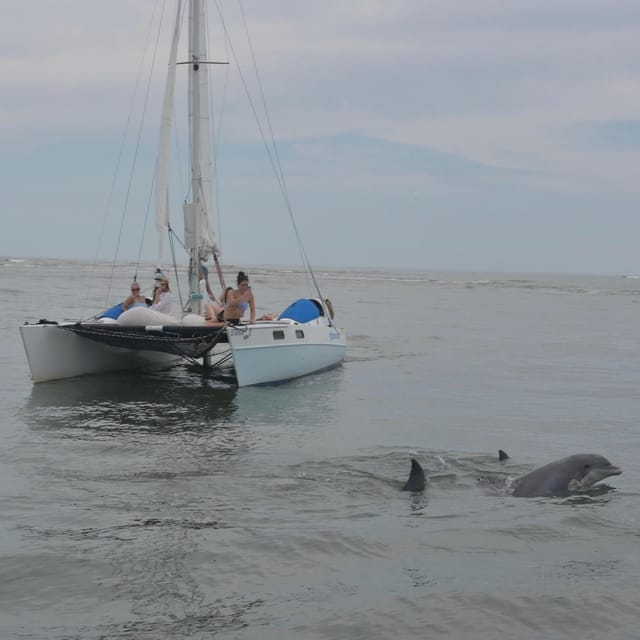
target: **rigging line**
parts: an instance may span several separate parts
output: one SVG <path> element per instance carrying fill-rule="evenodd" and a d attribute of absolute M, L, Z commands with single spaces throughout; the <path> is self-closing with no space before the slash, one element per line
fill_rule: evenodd
<path fill-rule="evenodd" d="M 242 19 L 243 25 L 260 94 L 264 114 L 269 130 L 271 142 L 271 146 L 274 154 L 275 162 L 272 159 L 272 166 L 277 179 L 292 222 L 297 242 L 302 264 L 311 272 L 311 267 L 294 219 L 285 179 L 280 160 L 277 146 L 275 140 L 275 136 L 270 118 L 260 74 L 258 69 L 257 60 L 249 31 L 245 12 L 243 6 L 242 1 L 238 0 L 238 4 Z M 267 146 L 267 142 L 263 133 L 264 146 Z M 319 291 L 316 286 L 317 293 L 321 296 Z"/>
<path fill-rule="evenodd" d="M 221 14 L 221 20 L 225 34 L 229 43 L 230 50 L 235 61 L 242 84 L 257 125 L 262 140 L 273 171 L 279 186 L 281 193 L 289 211 L 290 216 L 292 216 L 292 211 L 289 203 L 285 185 L 283 185 L 282 179 L 277 169 L 273 154 L 267 140 L 261 121 L 250 92 L 238 58 L 234 48 L 223 17 Z M 294 231 L 296 231 L 296 237 L 300 250 L 300 237 L 297 232 L 297 228 L 294 221 Z"/>
<path fill-rule="evenodd" d="M 213 176 L 215 188 L 214 195 L 217 216 L 216 217 L 217 226 L 218 246 L 221 253 L 222 241 L 221 211 L 218 184 L 218 158 L 219 142 L 213 146 Z M 229 78 L 229 65 L 225 65 L 225 71 L 220 108 L 219 110 L 220 114 L 218 121 L 212 120 L 214 123 L 214 131 L 217 127 L 213 140 L 219 141 L 222 137 L 222 125 L 224 117 Z M 227 38 L 224 38 L 225 56 L 225 60 L 229 59 L 229 51 Z M 210 80 L 210 94 L 211 92 L 210 105 L 213 112 L 213 82 Z M 216 0 L 216 5 L 220 16 L 224 11 L 223 6 Z"/>
<path fill-rule="evenodd" d="M 162 29 L 162 24 L 167 0 L 163 0 L 162 5 L 157 33 L 153 52 L 145 96 L 136 142 L 133 161 L 130 174 L 118 235 L 116 246 L 116 250 L 112 264 L 111 275 L 108 288 L 108 295 L 110 292 L 111 284 L 119 251 L 125 221 L 127 213 L 129 200 L 136 166 L 144 122 L 148 104 L 153 73 L 157 56 L 159 42 Z"/>
<path fill-rule="evenodd" d="M 322 300 L 322 296 L 301 238 L 295 219 L 286 187 L 283 173 L 278 170 L 277 163 L 273 153 L 269 145 L 254 102 L 251 96 L 246 79 L 244 75 L 234 48 L 223 16 L 220 15 L 222 25 L 229 43 L 230 50 L 236 63 L 241 80 L 259 130 L 260 134 L 277 181 L 291 221 L 296 239 L 302 262 L 311 277 L 314 287 Z M 250 40 L 247 30 L 247 35 L 249 42 Z M 275 144 L 275 138 L 273 144 L 276 149 Z"/>
<path fill-rule="evenodd" d="M 178 293 L 179 303 L 180 309 L 183 310 L 184 308 L 182 300 L 182 295 L 180 285 L 180 280 L 178 275 L 176 258 L 174 241 L 175 235 L 172 230 L 169 230 L 169 242 L 171 253 L 174 274 L 176 285 L 176 289 Z"/>
<path fill-rule="evenodd" d="M 183 157 L 180 143 L 179 124 L 177 114 L 175 92 L 174 95 L 173 124 L 174 137 L 176 149 L 176 155 L 178 167 L 180 193 L 185 193 L 184 200 L 187 200 L 190 192 L 190 180 L 185 180 L 185 175 L 186 171 L 183 170 Z M 183 28 L 187 7 L 185 2 L 183 6 L 182 15 L 180 18 L 180 30 L 184 29 Z M 185 188 L 185 184 L 189 185 Z"/>
<path fill-rule="evenodd" d="M 184 244 L 180 239 L 178 235 L 175 233 L 171 227 L 169 227 L 168 232 L 172 234 L 184 251 L 186 255 L 189 255 L 189 252 Z"/>
<path fill-rule="evenodd" d="M 141 258 L 144 242 L 145 235 L 148 223 L 154 192 L 155 185 L 157 178 L 157 162 L 156 164 L 152 180 L 150 185 L 145 212 L 145 216 L 143 221 L 141 238 L 138 251 L 136 266 L 136 278 L 137 276 L 137 271 L 141 263 Z"/>
<path fill-rule="evenodd" d="M 263 110 L 271 138 L 271 142 L 279 173 L 285 192 L 286 186 L 277 148 L 275 141 L 275 136 L 269 114 L 269 110 L 267 106 L 265 94 L 258 69 L 257 60 L 249 32 L 242 1 L 238 0 L 238 4 L 242 18 L 243 24 L 248 45 L 261 98 Z"/>
<path fill-rule="evenodd" d="M 211 223 L 211 218 L 213 211 L 212 193 L 214 184 L 213 165 L 213 157 L 209 147 L 208 152 L 209 165 L 206 169 L 206 174 L 208 177 L 208 187 L 206 190 L 202 174 L 202 166 L 200 170 L 199 191 L 198 195 L 204 204 L 204 210 L 206 215 L 208 235 L 211 236 L 214 230 Z M 212 91 L 211 72 L 210 67 L 213 67 L 217 63 L 206 61 L 206 65 L 202 69 L 206 75 L 208 93 L 207 98 L 207 112 L 209 136 L 208 145 L 210 147 L 213 145 L 214 136 L 213 125 L 214 123 L 212 109 Z M 208 30 L 204 28 L 204 48 L 207 55 L 210 55 L 208 36 Z M 203 6 L 204 14 L 204 26 L 208 25 L 207 6 L 206 1 Z M 198 263 L 193 268 L 198 271 L 201 260 L 200 248 L 197 248 L 197 257 Z M 195 200 L 197 194 L 193 194 Z M 214 236 L 213 241 L 216 242 Z"/>
<path fill-rule="evenodd" d="M 116 184 L 124 152 L 126 141 L 133 116 L 133 113 L 145 60 L 149 46 L 152 28 L 159 2 L 159 0 L 155 3 L 145 40 L 145 45 L 136 76 L 134 91 L 130 102 L 130 106 L 117 157 L 116 164 L 105 208 L 103 214 L 94 260 L 90 271 L 86 279 L 85 292 L 82 302 L 80 316 L 82 319 L 87 306 L 89 294 L 93 287 L 91 285 L 97 266 L 98 258 L 103 240 L 106 227 L 107 220 L 113 199 Z M 103 304 L 108 305 L 108 293 Z"/>
<path fill-rule="evenodd" d="M 303 262 L 307 268 L 316 290 L 321 300 L 323 299 L 319 286 L 317 282 L 296 223 L 288 193 L 284 174 L 282 167 L 273 129 L 259 72 L 255 53 L 249 32 L 246 17 L 242 3 L 242 0 L 238 0 L 238 5 L 240 10 L 252 60 L 266 121 L 269 128 L 275 161 L 272 160 L 272 164 L 278 178 L 285 203 L 293 226 L 299 249 Z M 268 150 L 268 146 L 261 129 L 263 140 Z"/>
<path fill-rule="evenodd" d="M 180 145 L 178 129 L 178 122 L 176 116 L 175 109 L 175 105 L 174 103 L 173 118 L 174 124 L 173 128 L 174 134 L 174 139 L 176 147 L 176 154 L 178 169 L 179 178 L 180 192 L 185 192 L 185 181 L 184 176 L 182 159 L 181 155 L 182 153 Z M 187 195 L 185 199 L 189 196 Z M 175 104 L 175 98 L 174 101 Z M 188 193 L 188 187 L 187 190 Z"/>
<path fill-rule="evenodd" d="M 154 164 L 154 174 L 150 186 L 142 229 L 142 232 L 137 259 L 136 270 L 140 266 L 145 234 L 146 232 L 154 194 L 154 188 L 157 180 L 158 164 L 158 160 L 156 157 L 156 161 Z M 175 130 L 175 109 L 173 110 L 174 126 L 174 132 Z M 181 18 L 180 16 L 181 24 L 184 17 L 184 7 Z M 168 231 L 171 232 L 170 226 Z M 178 157 L 178 161 L 180 161 L 179 156 Z"/>

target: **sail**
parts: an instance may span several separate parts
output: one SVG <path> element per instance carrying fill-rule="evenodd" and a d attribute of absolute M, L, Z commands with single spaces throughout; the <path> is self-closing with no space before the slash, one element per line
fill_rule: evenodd
<path fill-rule="evenodd" d="M 171 134 L 173 117 L 177 54 L 180 31 L 180 21 L 182 10 L 182 0 L 178 0 L 177 5 L 176 19 L 170 54 L 166 84 L 162 110 L 156 180 L 156 228 L 159 234 L 158 265 L 162 264 L 163 252 L 163 236 L 169 225 L 169 188 L 168 190 Z"/>
<path fill-rule="evenodd" d="M 211 130 L 209 103 L 209 83 L 205 8 L 203 0 L 192 0 L 190 4 L 190 36 L 189 51 L 191 63 L 189 67 L 189 117 L 191 156 L 192 202 L 185 204 L 185 245 L 194 255 L 195 259 L 205 260 L 211 255 L 217 255 L 219 251 L 213 234 L 212 226 Z"/>

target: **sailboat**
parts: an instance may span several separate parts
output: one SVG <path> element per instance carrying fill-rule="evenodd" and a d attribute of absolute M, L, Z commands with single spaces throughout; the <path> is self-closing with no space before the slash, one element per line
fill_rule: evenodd
<path fill-rule="evenodd" d="M 189 258 L 188 283 L 189 297 L 178 318 L 143 307 L 133 308 L 119 315 L 99 313 L 89 318 L 76 321 L 25 323 L 20 329 L 33 381 L 40 382 L 124 370 L 147 370 L 175 366 L 186 361 L 201 361 L 203 366 L 231 370 L 238 386 L 283 382 L 339 365 L 346 355 L 346 332 L 335 324 L 332 304 L 321 293 L 308 261 L 306 265 L 315 287 L 315 297 L 296 299 L 273 319 L 214 325 L 207 324 L 202 316 L 203 298 L 200 281 L 203 263 L 211 258 L 224 285 L 212 220 L 211 137 L 208 65 L 213 64 L 207 53 L 205 0 L 189 0 L 189 28 L 188 61 L 178 61 L 178 46 L 181 30 L 183 2 L 178 0 L 162 112 L 156 173 L 156 226 L 159 232 L 159 255 L 162 250 L 162 235 L 169 229 L 168 190 L 170 147 L 176 72 L 180 64 L 188 69 L 189 135 L 191 174 L 190 196 L 183 207 L 185 233 L 183 242 Z"/>

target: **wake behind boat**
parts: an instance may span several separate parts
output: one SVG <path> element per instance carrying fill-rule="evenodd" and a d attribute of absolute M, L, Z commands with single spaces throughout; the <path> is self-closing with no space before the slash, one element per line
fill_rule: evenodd
<path fill-rule="evenodd" d="M 156 226 L 159 235 L 157 269 L 161 273 L 164 235 L 174 233 L 169 222 L 169 171 L 176 71 L 181 65 L 188 70 L 189 140 L 191 175 L 189 193 L 183 205 L 184 237 L 180 241 L 189 256 L 188 297 L 178 317 L 140 306 L 121 312 L 119 305 L 78 322 L 55 322 L 44 320 L 34 324 L 25 324 L 20 329 L 33 380 L 38 382 L 120 370 L 141 370 L 171 367 L 188 360 L 201 359 L 204 366 L 232 370 L 239 386 L 285 381 L 336 366 L 343 361 L 346 350 L 346 333 L 334 323 L 332 305 L 322 294 L 308 261 L 305 265 L 315 290 L 311 297 L 297 299 L 273 319 L 244 322 L 205 322 L 201 280 L 204 264 L 212 259 L 223 290 L 225 285 L 219 250 L 213 230 L 212 159 L 209 75 L 214 62 L 208 58 L 205 1 L 189 0 L 188 61 L 179 63 L 177 56 L 183 13 L 183 1 L 178 0 L 162 112 L 156 172 Z M 282 176 L 277 175 L 290 213 Z M 294 229 L 300 248 L 301 242 L 294 222 Z"/>

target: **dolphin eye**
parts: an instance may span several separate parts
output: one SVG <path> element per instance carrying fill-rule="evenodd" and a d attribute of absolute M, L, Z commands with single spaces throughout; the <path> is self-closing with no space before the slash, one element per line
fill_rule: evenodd
<path fill-rule="evenodd" d="M 592 466 L 589 464 L 585 464 L 584 467 L 584 469 L 588 469 Z"/>

